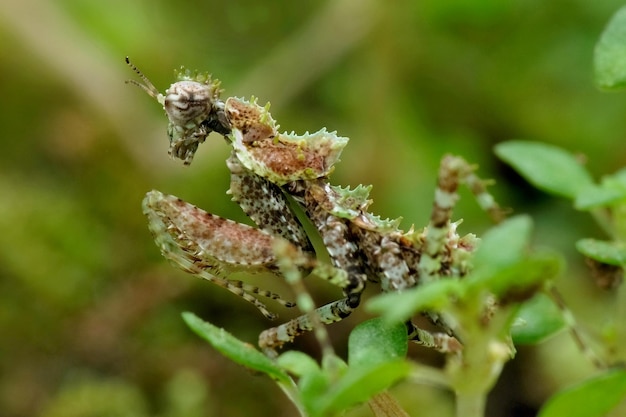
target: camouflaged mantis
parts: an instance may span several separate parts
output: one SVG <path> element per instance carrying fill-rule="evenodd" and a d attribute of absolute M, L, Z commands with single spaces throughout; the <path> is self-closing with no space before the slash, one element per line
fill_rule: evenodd
<path fill-rule="evenodd" d="M 276 318 L 258 298 L 267 297 L 287 306 L 294 305 L 278 295 L 228 278 L 234 272 L 270 272 L 280 276 L 294 271 L 300 275 L 314 274 L 343 288 L 344 297 L 312 311 L 301 306 L 306 314 L 263 332 L 258 343 L 269 354 L 305 331 L 315 330 L 316 324 L 326 324 L 342 320 L 360 305 L 362 291 L 368 282 L 380 283 L 383 291 L 399 291 L 445 277 L 461 277 L 469 272 L 469 259 L 477 244 L 475 235 L 458 236 L 456 229 L 458 223 L 451 222 L 451 212 L 458 198 L 457 191 L 460 184 L 466 184 L 486 211 L 497 220 L 501 215 L 501 210 L 486 190 L 485 183 L 474 174 L 475 168 L 459 157 L 447 155 L 442 160 L 430 223 L 422 230 L 401 231 L 398 220 L 382 219 L 368 211 L 370 187 L 360 185 L 353 189 L 330 185 L 328 178 L 349 140 L 325 129 L 302 135 L 282 133 L 269 112 L 269 105 L 259 106 L 256 101 L 237 98 L 220 99 L 219 82 L 206 75 L 179 71 L 177 80 L 162 95 L 127 59 L 127 63 L 142 77 L 143 84 L 134 81 L 163 106 L 169 120 L 170 155 L 190 164 L 199 145 L 212 132 L 221 133 L 233 150 L 226 164 L 231 172 L 230 195 L 259 228 L 255 228 L 210 214 L 173 196 L 154 191 L 148 193 L 143 202 L 143 210 L 149 221 L 149 227 L 163 255 L 183 270 L 208 280 L 240 296 L 257 307 L 268 319 Z M 425 312 L 443 331 L 433 334 L 407 322 L 408 337 L 415 342 L 448 352 L 460 349 L 462 345 L 455 337 L 455 323 L 435 312 Z M 313 247 L 300 221 L 290 208 L 287 196 L 297 202 L 318 232 L 330 257 L 332 266 L 317 261 Z"/>

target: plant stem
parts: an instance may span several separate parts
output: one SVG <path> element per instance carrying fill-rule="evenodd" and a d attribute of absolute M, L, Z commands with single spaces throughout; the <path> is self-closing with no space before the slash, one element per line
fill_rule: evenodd
<path fill-rule="evenodd" d="M 611 221 L 603 210 L 599 209 L 594 209 L 589 212 L 592 217 L 596 222 L 601 229 L 612 239 L 620 239 L 616 234 L 615 229 L 615 225 Z"/>
<path fill-rule="evenodd" d="M 484 417 L 485 410 L 486 396 L 484 393 L 470 392 L 456 392 L 456 417 Z"/>
<path fill-rule="evenodd" d="M 275 381 L 279 387 L 286 395 L 293 404 L 297 409 L 299 413 L 300 417 L 309 417 L 305 410 L 299 398 L 298 393 L 298 388 L 292 380 L 291 384 L 278 381 Z"/>

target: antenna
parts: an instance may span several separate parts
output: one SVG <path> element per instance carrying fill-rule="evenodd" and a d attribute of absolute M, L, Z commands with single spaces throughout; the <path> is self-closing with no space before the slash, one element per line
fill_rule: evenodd
<path fill-rule="evenodd" d="M 142 79 L 143 83 L 133 80 L 126 80 L 125 83 L 134 85 L 139 87 L 142 89 L 152 97 L 156 99 L 160 102 L 159 96 L 163 96 L 162 95 L 144 74 L 133 64 L 131 62 L 128 56 L 125 59 L 128 66 Z"/>

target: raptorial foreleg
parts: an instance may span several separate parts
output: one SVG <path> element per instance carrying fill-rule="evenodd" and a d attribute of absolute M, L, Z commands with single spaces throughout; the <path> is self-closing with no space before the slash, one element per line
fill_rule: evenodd
<path fill-rule="evenodd" d="M 273 249 L 275 237 L 261 230 L 210 214 L 171 195 L 165 195 L 157 191 L 151 191 L 144 197 L 143 210 L 149 221 L 149 227 L 162 254 L 179 268 L 224 288 L 256 306 L 267 318 L 274 319 L 276 315 L 268 311 L 265 305 L 258 300 L 256 295 L 267 297 L 289 307 L 296 304 L 283 300 L 279 295 L 242 282 L 228 279 L 231 273 L 246 272 L 250 273 L 267 272 L 279 274 Z"/>
<path fill-rule="evenodd" d="M 233 152 L 227 161 L 227 165 L 231 173 L 230 189 L 227 193 L 232 195 L 232 200 L 238 204 L 242 209 L 255 223 L 261 229 L 273 235 L 284 238 L 306 253 L 313 254 L 314 252 L 312 245 L 300 221 L 290 208 L 289 202 L 279 186 L 245 168 Z"/>

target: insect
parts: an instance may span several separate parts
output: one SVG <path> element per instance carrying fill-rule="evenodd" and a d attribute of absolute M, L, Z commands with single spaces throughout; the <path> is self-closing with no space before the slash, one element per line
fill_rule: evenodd
<path fill-rule="evenodd" d="M 176 73 L 177 81 L 166 90 L 165 94 L 161 94 L 151 82 L 126 58 L 126 63 L 141 77 L 143 84 L 131 79 L 126 82 L 135 85 L 141 88 L 162 105 L 170 121 L 168 128 L 168 135 L 170 139 L 170 146 L 168 153 L 172 156 L 183 160 L 185 165 L 190 164 L 198 147 L 212 131 L 226 135 L 230 132 L 227 121 L 223 112 L 223 103 L 219 98 L 221 92 L 219 80 L 213 80 L 209 74 L 192 73 L 182 68 Z"/>
<path fill-rule="evenodd" d="M 222 134 L 233 150 L 226 163 L 231 174 L 229 193 L 259 228 L 254 228 L 212 215 L 175 197 L 155 191 L 149 192 L 143 202 L 143 210 L 149 221 L 149 227 L 163 255 L 183 270 L 213 282 L 252 303 L 268 318 L 276 317 L 258 298 L 263 296 L 287 306 L 293 305 L 276 294 L 228 278 L 233 271 L 268 272 L 284 276 L 291 270 L 304 275 L 311 273 L 342 287 L 344 297 L 316 309 L 314 314 L 305 314 L 261 333 L 258 344 L 269 354 L 304 332 L 315 330 L 315 321 L 326 324 L 342 320 L 359 306 L 364 288 L 370 282 L 380 283 L 383 291 L 400 291 L 444 277 L 461 277 L 469 272 L 469 259 L 479 240 L 473 235 L 460 236 L 457 231 L 458 222 L 451 222 L 452 210 L 458 198 L 457 189 L 462 184 L 468 186 L 482 208 L 498 221 L 503 213 L 486 188 L 486 182 L 475 175 L 475 168 L 459 157 L 448 155 L 442 159 L 431 217 L 428 226 L 420 230 L 403 231 L 399 227 L 400 220 L 382 219 L 368 211 L 370 187 L 361 185 L 353 188 L 332 185 L 328 178 L 349 140 L 325 129 L 302 135 L 280 132 L 269 111 L 269 105 L 261 106 L 256 101 L 231 97 L 221 102 L 219 83 L 206 76 L 191 76 L 189 72 L 179 72 L 179 79 L 162 95 L 127 59 L 127 63 L 140 75 L 144 83 L 132 82 L 143 88 L 163 106 L 169 119 L 170 155 L 189 164 L 199 145 L 212 130 Z M 427 312 L 428 317 L 442 329 L 441 333 L 430 333 L 409 322 L 407 326 L 409 339 L 445 352 L 460 350 L 461 344 L 455 337 L 454 323 L 434 312 Z M 318 261 L 310 239 L 288 203 L 290 199 L 295 200 L 318 231 L 330 258 L 331 266 Z"/>

